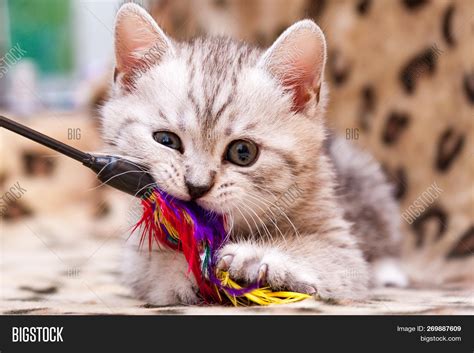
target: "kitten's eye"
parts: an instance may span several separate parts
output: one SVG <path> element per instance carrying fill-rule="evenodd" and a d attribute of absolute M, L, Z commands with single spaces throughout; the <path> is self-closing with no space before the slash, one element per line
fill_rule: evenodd
<path fill-rule="evenodd" d="M 247 140 L 237 140 L 230 143 L 227 150 L 226 156 L 226 160 L 227 160 L 237 165 L 242 166 L 248 166 L 252 164 L 256 160 L 258 153 L 258 149 L 256 145 L 252 142 Z"/>
<path fill-rule="evenodd" d="M 180 138 L 175 134 L 171 132 L 165 131 L 158 131 L 153 134 L 154 139 L 159 143 L 167 147 L 178 150 L 178 151 L 182 151 L 182 144 Z"/>

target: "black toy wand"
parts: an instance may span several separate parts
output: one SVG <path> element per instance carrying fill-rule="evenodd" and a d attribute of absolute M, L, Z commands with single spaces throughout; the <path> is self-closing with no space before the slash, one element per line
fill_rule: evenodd
<path fill-rule="evenodd" d="M 137 197 L 141 197 L 147 192 L 149 188 L 154 186 L 155 180 L 148 172 L 148 168 L 144 166 L 120 157 L 111 155 L 95 155 L 83 152 L 79 150 L 16 122 L 3 116 L 0 116 L 0 126 L 25 137 L 47 147 L 78 161 L 92 170 L 96 173 L 100 181 L 117 189 Z"/>

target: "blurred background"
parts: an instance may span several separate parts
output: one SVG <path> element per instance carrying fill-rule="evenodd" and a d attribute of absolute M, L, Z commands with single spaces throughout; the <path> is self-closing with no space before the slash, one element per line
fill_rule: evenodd
<path fill-rule="evenodd" d="M 301 18 L 313 18 L 326 33 L 329 53 L 325 76 L 330 85 L 330 104 L 327 116 L 328 125 L 374 155 L 381 163 L 395 190 L 402 214 L 403 260 L 415 279 L 443 286 L 474 283 L 474 177 L 473 123 L 474 115 L 474 2 L 460 0 L 156 0 L 137 2 L 147 9 L 167 33 L 178 40 L 187 40 L 200 35 L 227 35 L 264 47 L 269 46 L 285 28 Z M 1 287 L 4 311 L 21 309 L 35 301 L 51 300 L 60 307 L 83 303 L 101 303 L 104 311 L 113 311 L 113 302 L 130 296 L 117 279 L 121 247 L 133 221 L 130 197 L 98 185 L 94 175 L 77 163 L 2 129 L 0 136 Z M 100 121 L 97 110 L 107 97 L 114 66 L 113 49 L 114 16 L 123 1 L 53 0 L 0 0 L 0 114 L 19 121 L 78 148 L 88 151 L 104 151 L 100 136 Z"/>

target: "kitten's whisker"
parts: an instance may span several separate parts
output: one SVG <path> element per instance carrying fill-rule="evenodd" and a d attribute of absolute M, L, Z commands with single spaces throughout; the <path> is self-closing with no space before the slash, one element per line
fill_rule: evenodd
<path fill-rule="evenodd" d="M 288 216 L 284 210 L 281 210 L 282 214 L 287 220 L 292 227 L 295 232 L 296 237 L 299 238 L 302 236 L 294 224 Z"/>
<path fill-rule="evenodd" d="M 294 224 L 290 219 L 286 213 L 283 209 L 279 208 L 279 211 L 280 209 L 282 215 L 286 218 L 289 224 L 291 225 L 295 232 L 297 237 L 301 237 L 301 235 L 298 230 Z M 256 185 L 252 185 L 255 187 L 257 187 L 273 196 L 275 198 L 275 202 L 279 200 L 272 192 L 261 187 Z M 266 200 L 263 196 L 262 199 Z"/>
<path fill-rule="evenodd" d="M 253 213 L 254 213 L 257 218 L 264 228 L 264 229 L 268 235 L 268 239 L 272 241 L 272 242 L 274 241 L 273 236 L 266 225 L 263 221 L 251 207 L 247 207 L 247 205 L 244 205 Z M 248 199 L 247 201 L 249 201 Z"/>
<path fill-rule="evenodd" d="M 99 172 L 95 173 L 98 175 L 100 175 L 104 170 L 106 168 L 111 164 L 115 162 L 115 161 L 112 160 L 106 164 L 101 168 Z M 103 185 L 103 183 L 100 185 L 99 186 Z"/>
<path fill-rule="evenodd" d="M 230 211 L 229 207 L 226 207 L 225 209 L 226 215 L 226 219 L 227 217 L 230 219 L 231 223 L 229 224 L 229 228 L 227 231 L 226 235 L 224 239 L 224 243 L 226 243 L 230 237 L 232 233 L 234 225 L 234 221 L 233 216 L 230 212 Z M 226 223 L 227 225 L 227 222 Z"/>
<path fill-rule="evenodd" d="M 253 237 L 253 235 L 252 228 L 244 215 L 240 209 L 239 204 L 238 205 L 237 203 L 236 208 L 243 218 L 244 220 L 247 224 L 249 228 L 250 236 Z"/>
<path fill-rule="evenodd" d="M 271 233 L 265 223 L 262 219 L 262 218 L 258 216 L 258 215 L 251 207 L 247 207 L 247 205 L 245 205 L 247 209 L 251 211 L 257 218 L 264 228 L 264 229 L 269 236 L 269 239 L 273 241 L 273 237 Z M 253 202 L 249 200 L 246 200 L 246 201 L 251 203 L 256 206 L 259 207 L 258 205 Z"/>
<path fill-rule="evenodd" d="M 273 201 L 269 200 L 266 200 L 272 203 L 278 201 L 279 199 L 274 193 L 267 189 L 258 185 L 253 184 L 252 187 L 257 188 L 267 193 L 273 197 L 274 199 Z"/>
<path fill-rule="evenodd" d="M 268 218 L 273 225 L 280 234 L 285 243 L 286 243 L 286 239 L 285 239 L 284 235 L 281 230 L 278 226 L 276 222 L 272 219 L 272 217 L 268 217 Z M 251 203 L 257 207 L 265 213 L 266 212 L 264 208 L 263 208 L 255 202 L 250 201 L 252 200 L 246 200 Z M 269 211 L 273 214 L 272 215 L 276 220 L 276 216 L 271 209 L 271 208 L 268 207 L 268 203 L 265 202 L 265 200 L 263 200 L 264 206 L 266 206 L 268 210 Z M 246 195 L 256 200 L 257 201 L 262 201 L 262 200 L 251 194 L 248 194 Z"/>
<path fill-rule="evenodd" d="M 137 196 L 142 190 L 152 187 L 154 184 L 154 186 L 158 186 L 156 182 L 151 182 L 153 183 L 150 183 L 139 189 L 134 195 L 136 198 Z"/>
<path fill-rule="evenodd" d="M 105 185 L 115 178 L 116 178 L 123 175 L 133 173 L 143 173 L 143 171 L 141 170 L 130 170 L 132 171 L 127 171 L 114 175 L 105 181 L 94 187 L 88 189 L 88 191 L 93 191 L 104 185 Z M 99 172 L 98 174 L 100 174 Z"/>
<path fill-rule="evenodd" d="M 252 208 L 245 205 L 247 208 L 249 210 L 254 214 L 257 219 L 261 224 L 263 227 L 265 232 L 268 236 L 267 238 L 272 241 L 274 240 L 272 234 L 265 223 L 262 219 Z M 247 201 L 249 201 L 248 199 Z"/>
<path fill-rule="evenodd" d="M 256 230 L 261 238 L 263 238 L 263 237 L 260 231 L 260 228 L 255 220 L 251 214 L 247 212 L 247 213 L 251 218 L 254 224 L 255 224 Z M 249 210 L 252 211 L 251 209 L 246 206 L 242 201 L 241 204 L 246 212 L 247 211 Z"/>
<path fill-rule="evenodd" d="M 144 166 L 143 164 L 145 161 L 145 165 L 146 164 L 145 160 L 137 157 L 127 155 L 123 155 L 115 153 L 114 152 L 114 156 L 125 159 L 133 165 L 139 168 Z"/>
<path fill-rule="evenodd" d="M 273 240 L 273 236 L 268 228 L 266 223 L 265 223 L 261 217 L 259 217 L 257 213 L 251 208 L 244 204 L 241 204 L 246 207 L 244 208 L 249 211 L 250 211 L 257 217 L 259 221 L 265 229 L 264 228 L 265 232 L 270 236 L 266 238 L 271 238 L 271 240 Z M 270 217 L 270 220 L 281 235 L 283 238 L 283 234 L 280 229 L 276 224 Z M 245 200 L 250 202 L 261 210 L 261 211 L 265 212 L 265 211 L 261 206 L 256 203 L 249 200 Z M 260 227 L 256 225 L 258 233 L 261 227 Z M 254 196 L 248 194 L 248 196 L 252 196 L 254 199 L 259 200 Z M 249 216 L 253 218 L 254 217 L 249 214 Z M 269 203 L 265 203 L 266 206 Z M 244 201 L 238 200 L 239 201 L 243 202 Z M 262 235 L 259 232 L 260 236 Z M 272 212 L 270 208 L 270 212 Z M 254 222 L 255 224 L 255 219 Z"/>

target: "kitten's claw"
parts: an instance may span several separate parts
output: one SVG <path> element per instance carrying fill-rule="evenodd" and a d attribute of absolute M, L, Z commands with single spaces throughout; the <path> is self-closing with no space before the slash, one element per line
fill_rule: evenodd
<path fill-rule="evenodd" d="M 234 255 L 229 254 L 224 256 L 223 256 L 218 263 L 217 268 L 220 271 L 228 271 L 233 260 L 234 256 Z"/>
<path fill-rule="evenodd" d="M 306 294 L 311 295 L 315 295 L 317 292 L 316 288 L 310 285 L 302 283 L 298 284 L 297 283 L 295 290 L 297 292 Z"/>
<path fill-rule="evenodd" d="M 258 272 L 257 282 L 260 284 L 265 283 L 268 271 L 268 265 L 264 263 L 264 264 L 261 265 Z"/>

